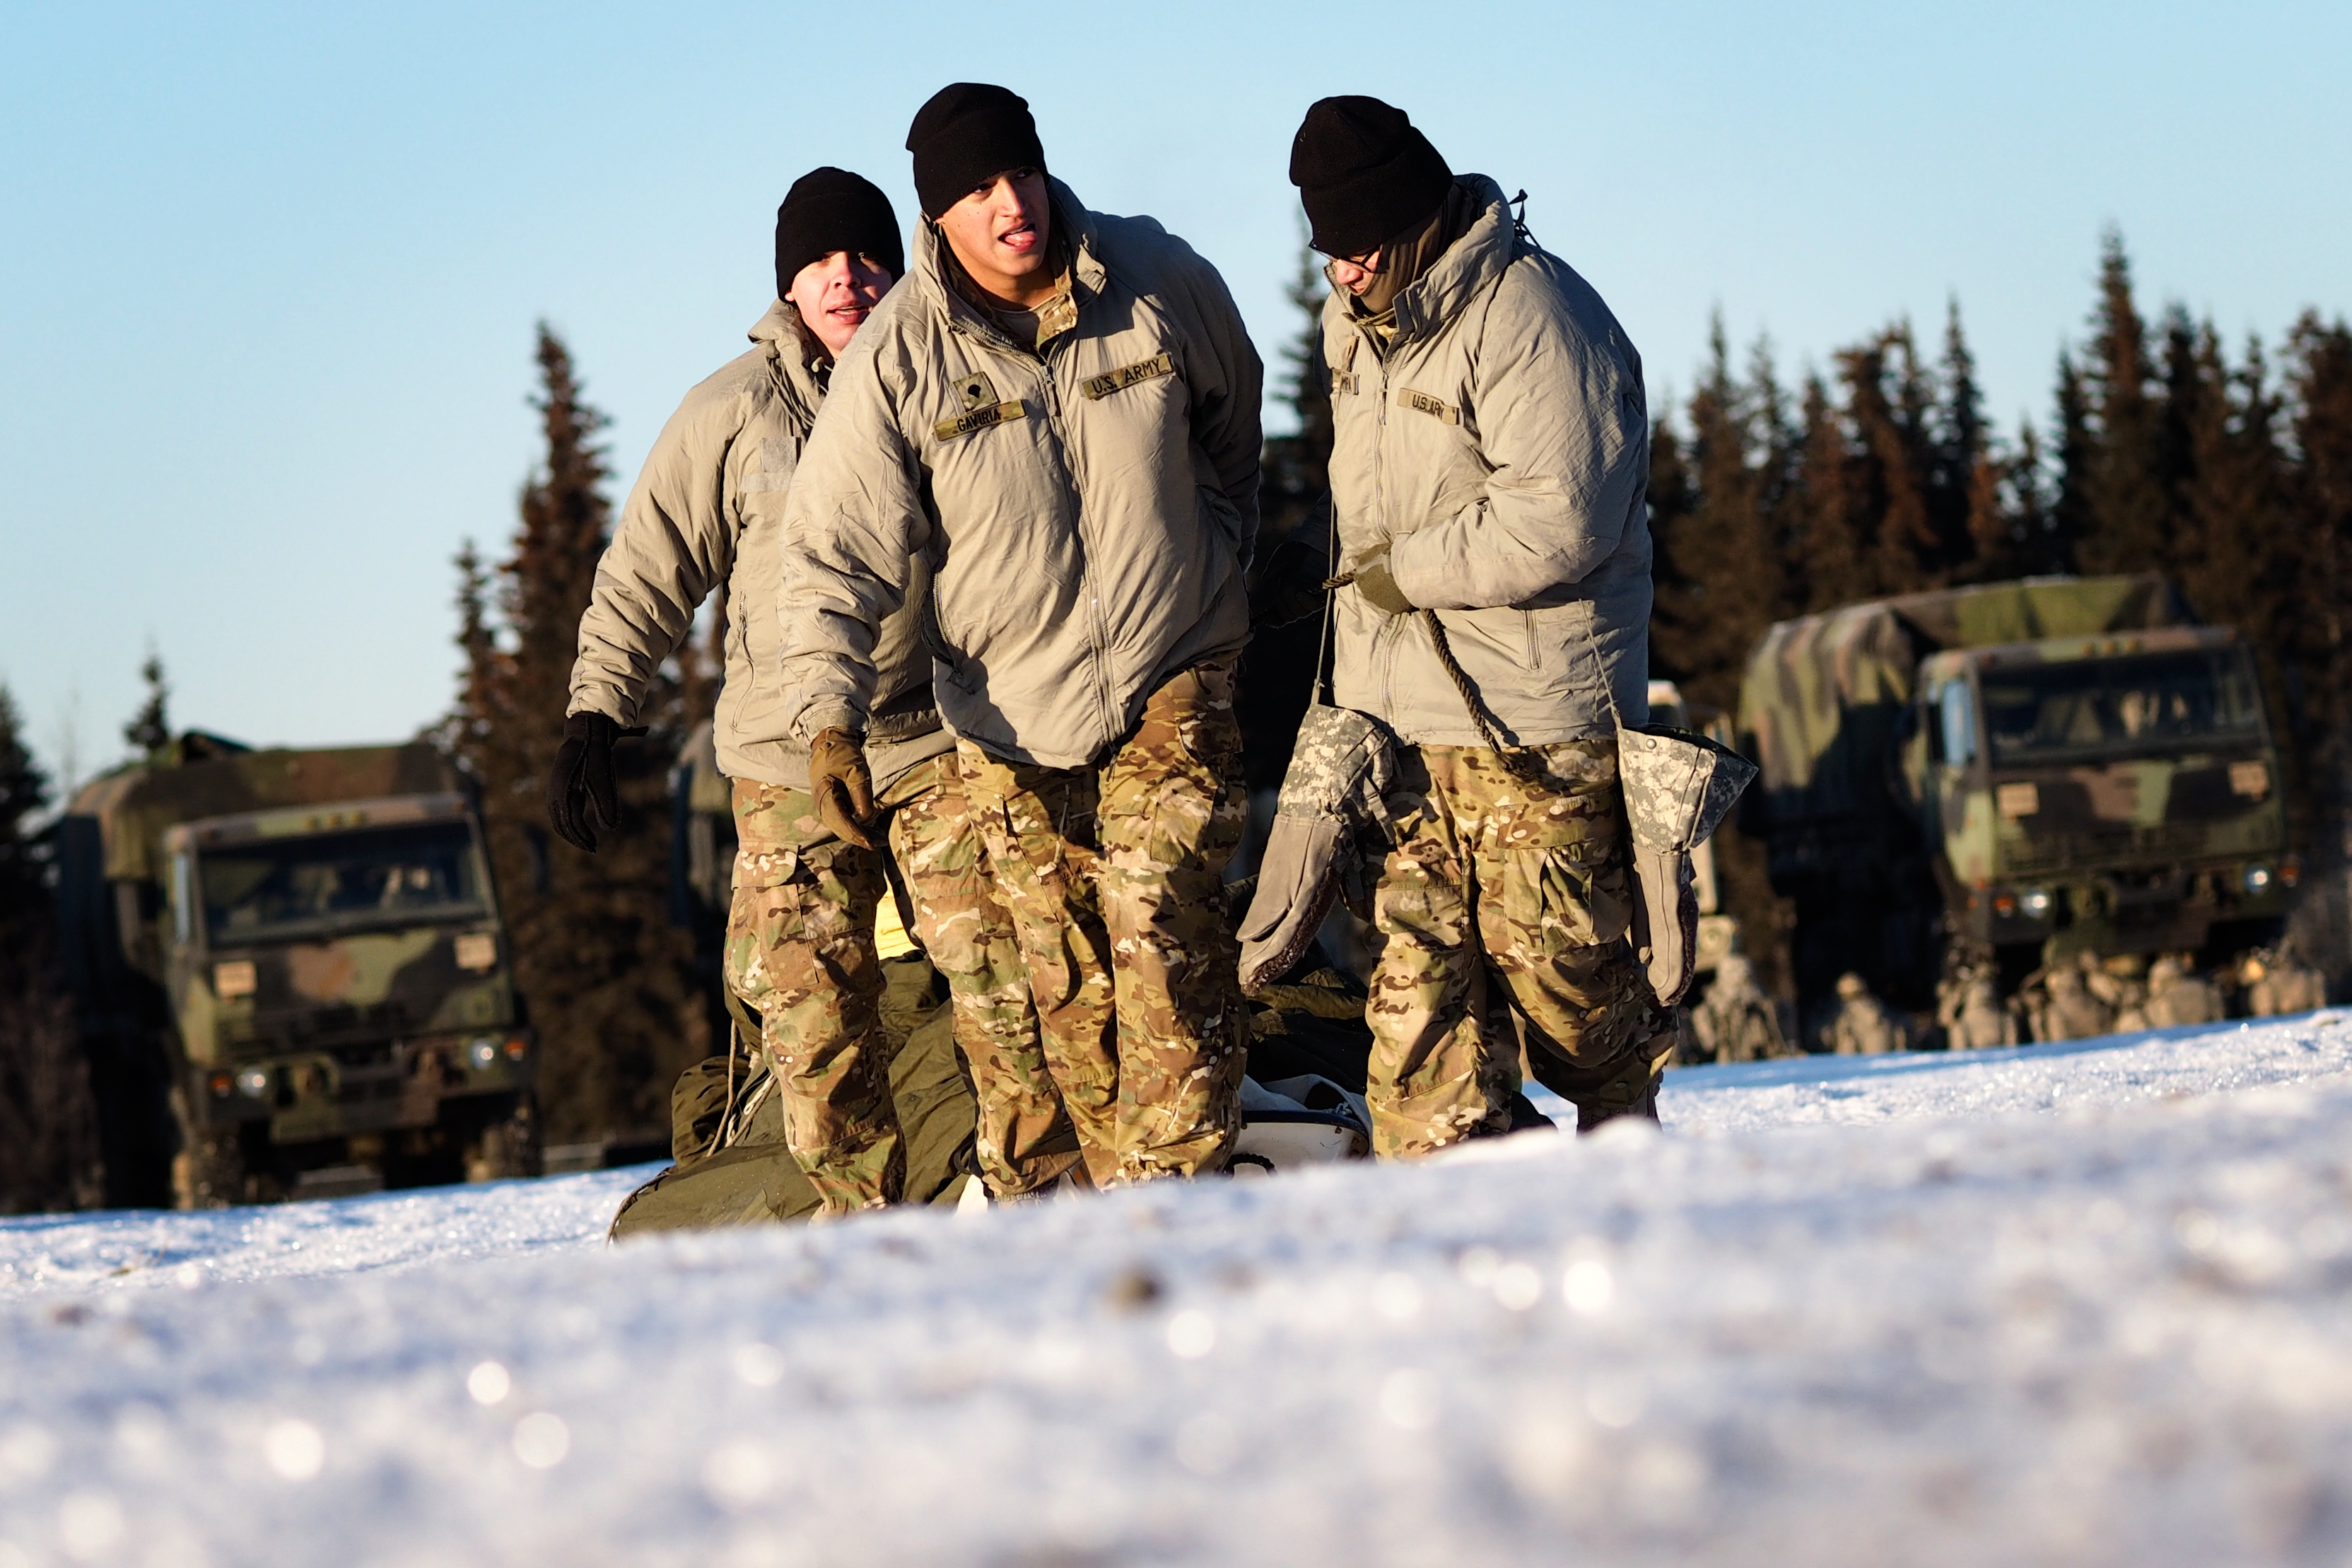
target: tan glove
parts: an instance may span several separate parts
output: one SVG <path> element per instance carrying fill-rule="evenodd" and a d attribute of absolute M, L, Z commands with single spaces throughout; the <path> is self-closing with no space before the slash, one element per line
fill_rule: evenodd
<path fill-rule="evenodd" d="M 1384 549 L 1358 564 L 1352 575 L 1352 583 L 1360 595 L 1369 604 L 1389 615 L 1408 615 L 1417 608 L 1400 588 L 1392 575 L 1389 552 Z"/>
<path fill-rule="evenodd" d="M 875 816 L 871 779 L 859 738 L 836 726 L 821 731 L 811 744 L 810 784 L 819 819 L 836 836 L 857 847 L 870 849 L 876 846 L 867 830 Z"/>
<path fill-rule="evenodd" d="M 1691 985 L 1696 971 L 1699 911 L 1689 852 L 1651 848 L 1636 841 L 1632 849 L 1632 867 L 1637 892 L 1633 909 L 1632 940 L 1638 958 L 1644 963 L 1649 983 L 1659 1002 L 1669 1008 L 1678 1003 Z"/>

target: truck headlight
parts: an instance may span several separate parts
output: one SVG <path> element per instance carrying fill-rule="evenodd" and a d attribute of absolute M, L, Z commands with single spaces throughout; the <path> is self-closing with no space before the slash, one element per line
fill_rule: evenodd
<path fill-rule="evenodd" d="M 2247 866 L 2242 874 L 2242 885 L 2245 892 L 2251 896 L 2258 896 L 2268 890 L 2273 879 L 2273 873 L 2268 866 L 2258 863 Z"/>
<path fill-rule="evenodd" d="M 236 1074 L 236 1084 L 240 1092 L 250 1098 L 260 1099 L 268 1093 L 270 1086 L 270 1075 L 262 1068 L 253 1067 L 243 1069 Z"/>
<path fill-rule="evenodd" d="M 467 1059 L 472 1068 L 478 1071 L 487 1070 L 496 1065 L 499 1055 L 499 1043 L 495 1037 L 483 1036 L 473 1038 L 467 1045 Z"/>
<path fill-rule="evenodd" d="M 2038 921 L 2048 917 L 2053 906 L 2053 896 L 2048 889 L 2028 888 L 2018 895 L 2018 911 L 2025 918 Z"/>

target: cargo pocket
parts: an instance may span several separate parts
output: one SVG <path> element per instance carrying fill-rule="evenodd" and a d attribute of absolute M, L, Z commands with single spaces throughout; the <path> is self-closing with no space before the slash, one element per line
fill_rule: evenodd
<path fill-rule="evenodd" d="M 1605 837 L 1524 845 L 1503 851 L 1501 887 L 1503 911 L 1512 944 L 1530 958 L 1553 958 L 1574 950 L 1622 942 L 1631 925 L 1630 883 L 1617 849 L 1616 835 Z"/>
<path fill-rule="evenodd" d="M 740 847 L 734 864 L 733 887 L 738 889 L 762 889 L 783 886 L 793 881 L 801 869 L 801 857 L 798 848 L 784 847 L 761 849 Z"/>
<path fill-rule="evenodd" d="M 1234 703 L 1234 677 L 1232 669 L 1214 665 L 1195 666 L 1177 679 L 1187 685 L 1175 713 L 1178 744 L 1219 781 L 1232 774 L 1240 763 L 1241 739 Z"/>

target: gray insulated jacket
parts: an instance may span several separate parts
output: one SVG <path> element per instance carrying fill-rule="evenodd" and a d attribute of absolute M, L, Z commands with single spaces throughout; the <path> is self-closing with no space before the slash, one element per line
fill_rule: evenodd
<path fill-rule="evenodd" d="M 730 595 L 725 664 L 714 725 L 718 765 L 726 776 L 800 789 L 807 788 L 807 746 L 791 737 L 778 675 L 776 604 L 784 504 L 823 396 L 793 307 L 779 300 L 750 331 L 754 347 L 690 390 L 650 451 L 598 568 L 591 603 L 581 622 L 568 711 L 602 711 L 624 726 L 633 724 L 653 673 L 683 645 L 703 600 L 723 582 Z M 868 727 L 867 758 L 878 786 L 954 742 L 940 724 L 931 695 L 931 660 L 920 639 L 919 616 L 929 573 L 922 563 L 908 564 L 907 607 L 882 625 L 877 641 L 877 720 Z"/>
<path fill-rule="evenodd" d="M 1484 209 L 1471 228 L 1397 298 L 1394 333 L 1384 352 L 1336 287 L 1323 311 L 1326 354 L 1332 373 L 1335 448 L 1328 470 L 1343 561 L 1352 563 L 1387 545 L 1396 584 L 1414 605 L 1437 610 L 1454 656 L 1515 744 L 1532 745 L 1612 732 L 1613 726 L 1604 674 L 1626 725 L 1645 723 L 1652 554 L 1646 515 L 1649 428 L 1640 356 L 1596 291 L 1569 266 L 1518 235 L 1499 186 L 1483 175 L 1461 177 Z M 1485 746 L 1420 616 L 1391 616 L 1347 589 L 1336 595 L 1335 700 L 1381 720 L 1405 742 Z"/>
<path fill-rule="evenodd" d="M 781 610 L 783 674 L 797 734 L 861 724 L 875 704 L 877 628 L 907 602 L 916 562 L 932 564 L 937 695 L 947 724 L 998 759 L 1063 769 L 1098 762 L 1134 723 L 1152 689 L 1192 663 L 1238 653 L 1248 635 L 1244 571 L 1257 525 L 1262 366 L 1222 279 L 1210 265 L 1150 219 L 1087 213 L 1059 182 L 1052 184 L 1053 225 L 1076 242 L 1067 301 L 1048 302 L 1034 352 L 1008 336 L 950 283 L 944 240 L 925 225 L 910 272 L 868 320 L 837 368 L 789 502 Z"/>

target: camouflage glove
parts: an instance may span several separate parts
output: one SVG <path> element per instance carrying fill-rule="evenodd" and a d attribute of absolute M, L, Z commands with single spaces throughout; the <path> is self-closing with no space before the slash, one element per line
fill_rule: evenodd
<path fill-rule="evenodd" d="M 1389 552 L 1383 550 L 1359 563 L 1353 574 L 1353 585 L 1366 602 L 1387 614 L 1396 616 L 1411 614 L 1417 608 L 1402 592 L 1391 575 Z"/>
<path fill-rule="evenodd" d="M 613 748 L 623 731 L 614 720 L 591 710 L 568 716 L 564 722 L 564 736 L 548 782 L 547 805 L 551 827 L 562 839 L 591 854 L 597 850 L 599 831 L 617 828 L 620 817 Z"/>
<path fill-rule="evenodd" d="M 870 849 L 876 846 L 866 829 L 874 818 L 873 785 L 859 738 L 837 727 L 822 731 L 811 744 L 810 785 L 820 820 L 836 836 L 857 847 Z"/>

